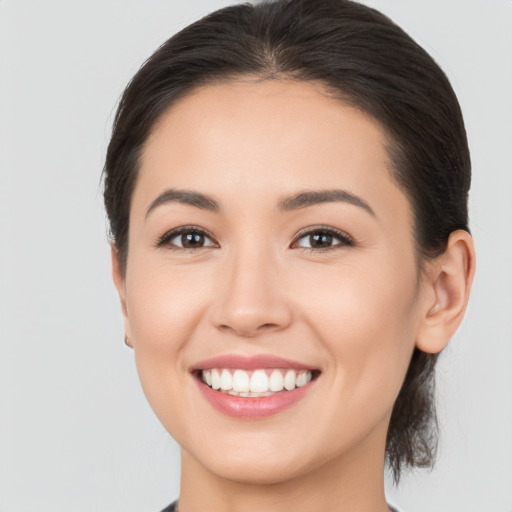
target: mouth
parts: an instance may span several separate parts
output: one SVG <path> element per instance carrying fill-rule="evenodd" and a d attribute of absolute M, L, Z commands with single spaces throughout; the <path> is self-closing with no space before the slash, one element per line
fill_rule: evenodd
<path fill-rule="evenodd" d="M 211 369 L 198 370 L 194 372 L 198 379 L 212 390 L 232 396 L 247 398 L 253 398 L 271 396 L 277 393 L 288 392 L 307 385 L 320 374 L 319 370 L 308 369 L 276 368 L 261 368 L 253 370 L 247 370 L 239 368 L 209 368 Z"/>
<path fill-rule="evenodd" d="M 274 415 L 301 401 L 311 390 L 322 371 L 297 362 L 270 355 L 245 356 L 231 354 L 203 361 L 192 367 L 190 371 L 203 397 L 219 412 L 240 419 L 252 420 Z"/>

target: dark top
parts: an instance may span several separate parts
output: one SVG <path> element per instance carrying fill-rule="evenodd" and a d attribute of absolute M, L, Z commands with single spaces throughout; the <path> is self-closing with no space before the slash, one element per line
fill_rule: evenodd
<path fill-rule="evenodd" d="M 178 502 L 179 501 L 172 502 L 169 506 L 162 510 L 162 512 L 176 512 L 176 506 Z M 397 510 L 389 505 L 390 512 L 398 512 Z"/>

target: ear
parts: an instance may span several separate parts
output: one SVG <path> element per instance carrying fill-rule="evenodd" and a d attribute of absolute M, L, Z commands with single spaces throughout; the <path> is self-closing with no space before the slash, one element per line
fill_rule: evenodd
<path fill-rule="evenodd" d="M 130 322 L 129 322 L 126 298 L 126 291 L 125 278 L 121 269 L 120 260 L 118 251 L 114 243 L 111 243 L 111 250 L 112 274 L 113 281 L 118 293 L 120 300 L 124 326 L 125 338 L 125 343 L 129 346 L 133 348 L 132 341 L 132 336 Z"/>
<path fill-rule="evenodd" d="M 475 272 L 475 251 L 472 237 L 468 232 L 461 230 L 451 232 L 445 253 L 435 260 L 428 269 L 427 294 L 416 341 L 416 347 L 425 353 L 437 353 L 443 350 L 455 333 L 462 321 L 466 309 Z"/>

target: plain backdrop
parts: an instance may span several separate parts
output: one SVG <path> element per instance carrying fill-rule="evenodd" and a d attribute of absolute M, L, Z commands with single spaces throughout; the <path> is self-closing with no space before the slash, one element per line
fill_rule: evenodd
<path fill-rule="evenodd" d="M 168 36 L 210 11 L 234 2 L 218 0 L 74 0 L 0 0 L 0 512 L 157 512 L 179 494 L 179 449 L 151 412 L 140 389 L 131 351 L 124 346 L 120 311 L 110 276 L 109 248 L 99 180 L 115 106 L 122 89 L 141 64 Z M 406 512 L 512 512 L 512 0 L 374 0 L 368 2 L 399 22 L 438 62 L 450 78 L 464 110 L 475 172 L 470 202 L 471 224 L 477 247 L 478 267 L 474 291 L 464 324 L 442 357 L 438 369 L 438 399 L 442 434 L 438 465 L 433 473 L 412 472 L 398 488 L 388 485 L 388 499 Z"/>

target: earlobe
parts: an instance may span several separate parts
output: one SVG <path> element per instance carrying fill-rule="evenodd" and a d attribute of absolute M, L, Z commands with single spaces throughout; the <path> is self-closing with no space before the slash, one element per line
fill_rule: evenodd
<path fill-rule="evenodd" d="M 119 257 L 118 251 L 114 243 L 111 243 L 111 250 L 112 274 L 113 281 L 119 296 L 123 318 L 125 337 L 125 342 L 128 346 L 133 347 L 131 340 L 132 340 L 131 328 L 128 316 L 128 311 L 126 297 L 125 277 L 122 272 Z"/>
<path fill-rule="evenodd" d="M 437 353 L 443 350 L 455 333 L 462 321 L 466 309 L 475 272 L 475 254 L 473 241 L 471 236 L 467 231 L 457 230 L 450 234 L 446 250 L 432 265 L 429 271 L 429 281 L 428 285 L 434 293 L 429 295 L 429 300 L 425 307 L 416 341 L 416 347 L 426 353 Z"/>

